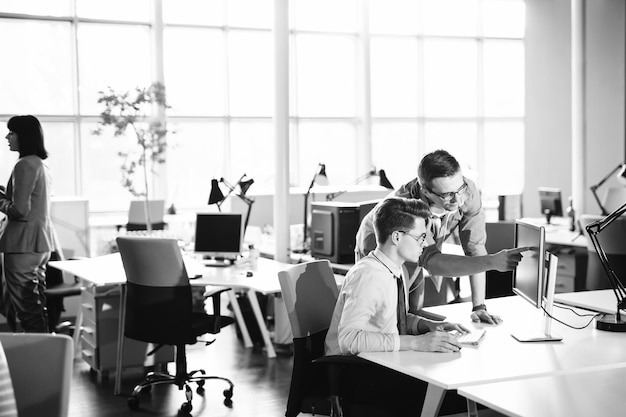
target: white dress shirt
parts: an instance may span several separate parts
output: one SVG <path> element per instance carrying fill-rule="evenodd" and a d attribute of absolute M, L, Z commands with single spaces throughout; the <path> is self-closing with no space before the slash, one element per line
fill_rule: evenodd
<path fill-rule="evenodd" d="M 397 305 L 398 289 L 395 279 L 402 279 L 402 268 L 394 263 L 377 248 L 368 255 L 357 262 L 350 270 L 346 276 L 341 289 L 326 338 L 325 345 L 325 351 L 327 355 L 341 354 L 346 355 L 370 351 L 397 351 L 400 347 L 400 340 L 397 325 Z M 417 325 L 420 318 L 407 312 L 407 325 L 409 334 L 418 334 Z M 407 293 L 405 285 L 405 300 Z"/>

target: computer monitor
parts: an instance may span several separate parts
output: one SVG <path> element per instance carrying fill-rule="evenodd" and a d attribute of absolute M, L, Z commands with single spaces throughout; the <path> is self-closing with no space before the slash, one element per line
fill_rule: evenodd
<path fill-rule="evenodd" d="M 526 247 L 531 248 L 522 253 L 522 259 L 513 272 L 513 292 L 521 297 L 536 308 L 544 310 L 544 320 L 542 324 L 543 330 L 525 329 L 512 334 L 517 340 L 525 342 L 530 341 L 555 341 L 563 339 L 551 334 L 551 313 L 555 288 L 557 261 L 557 257 L 546 251 L 545 238 L 545 228 L 518 220 L 516 220 L 514 234 L 514 247 Z"/>
<path fill-rule="evenodd" d="M 546 223 L 549 224 L 552 216 L 563 216 L 563 207 L 562 203 L 561 190 L 557 188 L 538 187 L 540 202 L 541 213 L 545 215 L 546 219 Z"/>
<path fill-rule="evenodd" d="M 242 215 L 234 213 L 198 213 L 196 217 L 196 221 L 194 251 L 204 257 L 202 258 L 215 260 L 217 264 L 229 264 L 235 261 L 242 254 L 243 226 Z"/>

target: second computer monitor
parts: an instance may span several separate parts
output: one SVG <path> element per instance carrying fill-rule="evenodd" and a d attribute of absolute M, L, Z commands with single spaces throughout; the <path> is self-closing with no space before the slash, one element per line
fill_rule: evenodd
<path fill-rule="evenodd" d="M 514 247 L 529 247 L 531 249 L 522 253 L 522 258 L 513 272 L 513 292 L 519 295 L 539 309 L 542 305 L 543 287 L 545 271 L 545 228 L 517 220 L 515 224 L 514 239 Z"/>
<path fill-rule="evenodd" d="M 538 187 L 540 202 L 540 207 L 542 214 L 544 214 L 546 218 L 546 223 L 549 224 L 552 216 L 556 216 L 560 217 L 563 216 L 562 200 L 561 191 L 559 188 Z"/>
<path fill-rule="evenodd" d="M 521 342 L 558 341 L 563 338 L 551 334 L 552 310 L 558 261 L 557 257 L 546 251 L 545 244 L 545 230 L 543 226 L 537 226 L 517 220 L 515 224 L 515 248 L 527 247 L 531 249 L 522 252 L 522 259 L 514 270 L 513 277 L 513 291 L 538 309 L 544 310 L 543 322 L 539 323 L 541 328 L 537 325 L 517 329 L 511 334 L 514 338 Z"/>
<path fill-rule="evenodd" d="M 236 260 L 242 251 L 243 231 L 242 215 L 233 213 L 198 213 L 196 217 L 196 223 L 194 251 L 203 255 L 208 258 L 217 259 Z"/>

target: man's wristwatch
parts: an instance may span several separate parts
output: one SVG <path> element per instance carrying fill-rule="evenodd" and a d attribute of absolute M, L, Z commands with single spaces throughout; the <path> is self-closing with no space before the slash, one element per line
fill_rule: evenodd
<path fill-rule="evenodd" d="M 472 308 L 472 312 L 474 312 L 480 310 L 485 310 L 486 312 L 487 308 L 486 305 L 484 303 L 482 304 L 477 305 Z"/>

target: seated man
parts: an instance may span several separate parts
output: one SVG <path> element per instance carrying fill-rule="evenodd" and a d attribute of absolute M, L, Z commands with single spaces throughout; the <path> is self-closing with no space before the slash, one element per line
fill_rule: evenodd
<path fill-rule="evenodd" d="M 407 299 L 402 266 L 407 261 L 418 262 L 425 243 L 427 222 L 430 214 L 428 206 L 419 200 L 391 197 L 378 205 L 374 217 L 374 224 L 377 240 L 377 248 L 357 262 L 347 274 L 338 298 L 326 339 L 325 353 L 329 355 L 352 355 L 367 351 L 387 351 L 410 350 L 442 352 L 458 352 L 461 346 L 448 331 L 468 332 L 462 325 L 445 322 L 434 322 L 406 312 Z M 422 408 L 427 383 L 365 361 L 362 366 L 356 367 L 346 378 L 350 389 L 346 396 L 350 410 L 347 414 L 362 415 L 385 415 L 383 410 L 394 415 L 404 415 L 408 412 L 415 414 Z M 465 411 L 465 401 L 453 392 L 445 398 L 443 410 L 450 412 Z"/>
<path fill-rule="evenodd" d="M 473 321 L 480 321 L 492 324 L 498 324 L 502 321 L 499 316 L 487 312 L 485 301 L 486 278 L 484 272 L 488 270 L 497 270 L 502 272 L 512 269 L 512 264 L 519 259 L 519 250 L 505 250 L 494 256 L 487 255 L 485 247 L 486 239 L 485 220 L 479 190 L 474 182 L 463 176 L 458 161 L 445 150 L 437 150 L 424 156 L 418 165 L 418 177 L 404 185 L 394 192 L 393 196 L 408 198 L 423 202 L 430 207 L 433 218 L 427 229 L 427 245 L 421 259 L 421 265 L 428 270 L 438 290 L 441 285 L 441 277 L 455 277 L 469 275 L 473 306 L 471 317 Z M 424 287 L 423 270 L 412 261 L 408 261 L 404 267 L 408 269 L 409 311 L 416 312 L 421 309 L 424 303 Z M 362 221 L 356 236 L 356 258 L 358 259 L 370 253 L 376 246 L 373 221 L 375 208 Z M 457 230 L 465 256 L 442 254 L 441 249 L 443 242 Z M 507 258 L 511 258 L 507 265 L 501 264 Z"/>

